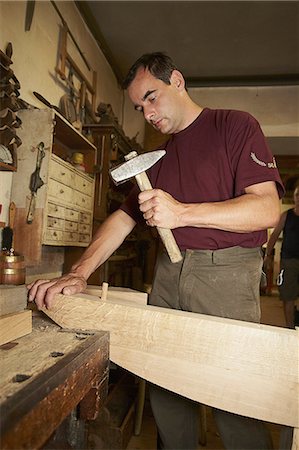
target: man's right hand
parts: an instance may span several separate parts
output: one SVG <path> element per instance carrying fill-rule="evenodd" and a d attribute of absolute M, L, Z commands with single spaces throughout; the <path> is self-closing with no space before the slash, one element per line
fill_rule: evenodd
<path fill-rule="evenodd" d="M 70 273 L 66 274 L 61 277 L 50 280 L 38 280 L 28 285 L 27 288 L 29 291 L 29 301 L 34 301 L 36 304 L 38 309 L 45 307 L 49 309 L 53 306 L 55 300 L 55 296 L 57 293 L 61 293 L 65 295 L 72 295 L 81 292 L 85 290 L 87 286 L 87 282 L 83 277 L 79 276 L 75 273 Z"/>

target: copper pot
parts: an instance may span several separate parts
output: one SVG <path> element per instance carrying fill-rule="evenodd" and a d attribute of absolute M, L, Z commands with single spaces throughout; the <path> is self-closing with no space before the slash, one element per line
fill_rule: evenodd
<path fill-rule="evenodd" d="M 0 255 L 0 284 L 20 285 L 25 283 L 25 272 L 26 274 L 24 256 L 20 255 Z"/>

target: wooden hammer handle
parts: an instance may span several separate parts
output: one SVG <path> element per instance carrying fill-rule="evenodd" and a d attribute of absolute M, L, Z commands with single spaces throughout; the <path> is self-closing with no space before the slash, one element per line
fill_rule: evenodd
<path fill-rule="evenodd" d="M 170 258 L 171 262 L 175 263 L 182 260 L 182 256 L 178 246 L 174 238 L 172 231 L 169 229 L 164 228 L 156 227 L 158 232 Z M 141 191 L 153 189 L 150 181 L 145 171 L 135 176 L 138 185 Z"/>

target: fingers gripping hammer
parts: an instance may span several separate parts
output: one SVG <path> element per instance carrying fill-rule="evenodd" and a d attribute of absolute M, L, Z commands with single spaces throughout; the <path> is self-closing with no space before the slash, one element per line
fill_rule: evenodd
<path fill-rule="evenodd" d="M 126 162 L 110 170 L 110 174 L 114 182 L 117 184 L 123 183 L 134 176 L 141 191 L 153 189 L 150 181 L 145 171 L 155 164 L 159 159 L 165 155 L 165 150 L 158 150 L 138 155 L 137 152 L 133 151 L 126 155 L 125 158 Z M 158 232 L 172 262 L 174 263 L 180 261 L 182 258 L 179 248 L 170 229 L 157 227 Z"/>

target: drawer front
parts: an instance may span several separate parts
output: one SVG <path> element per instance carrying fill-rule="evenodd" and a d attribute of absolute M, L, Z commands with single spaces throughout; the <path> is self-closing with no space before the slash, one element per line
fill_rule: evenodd
<path fill-rule="evenodd" d="M 79 238 L 79 236 L 77 232 L 65 231 L 63 235 L 64 235 L 64 240 L 66 243 L 69 242 L 78 242 Z"/>
<path fill-rule="evenodd" d="M 87 196 L 82 193 L 76 192 L 76 197 L 75 199 L 76 205 L 83 209 L 90 210 L 92 210 L 92 205 L 93 201 L 92 197 Z"/>
<path fill-rule="evenodd" d="M 89 235 L 91 231 L 91 226 L 92 225 L 88 224 L 79 223 L 78 225 L 78 229 L 79 233 L 84 233 Z"/>
<path fill-rule="evenodd" d="M 94 179 L 90 178 L 84 173 L 79 173 L 54 155 L 52 155 L 50 162 L 48 188 L 48 203 L 47 210 L 46 227 L 44 235 L 44 243 L 51 245 L 68 245 L 87 246 L 91 240 L 92 230 L 92 219 L 94 188 L 95 184 Z"/>
<path fill-rule="evenodd" d="M 72 221 L 74 221 L 78 222 L 79 220 L 79 211 L 74 210 L 69 208 L 65 208 L 65 219 Z"/>
<path fill-rule="evenodd" d="M 63 238 L 63 231 L 56 230 L 47 228 L 46 233 L 46 241 L 58 242 L 62 242 Z"/>
<path fill-rule="evenodd" d="M 62 220 L 65 216 L 65 208 L 63 207 L 50 202 L 49 201 L 47 211 L 47 215 L 53 217 L 62 218 Z"/>
<path fill-rule="evenodd" d="M 55 160 L 51 159 L 50 164 L 50 169 L 49 174 L 50 172 L 50 177 L 64 184 L 69 186 L 73 186 L 74 182 L 75 174 L 69 169 Z"/>
<path fill-rule="evenodd" d="M 55 217 L 49 217 L 48 215 L 47 222 L 47 227 L 50 228 L 58 230 L 63 230 L 64 228 L 64 219 L 60 219 Z"/>
<path fill-rule="evenodd" d="M 91 224 L 92 218 L 91 214 L 82 212 L 80 212 L 79 217 L 79 222 L 82 223 L 87 224 Z"/>
<path fill-rule="evenodd" d="M 64 226 L 65 231 L 77 231 L 78 229 L 78 223 L 71 221 L 65 220 L 65 228 Z"/>
<path fill-rule="evenodd" d="M 50 178 L 49 181 L 48 191 L 48 195 L 60 202 L 65 203 L 72 204 L 73 194 L 73 190 L 69 187 Z M 79 194 L 80 198 L 83 194 Z"/>
<path fill-rule="evenodd" d="M 79 242 L 86 243 L 87 245 L 90 241 L 90 235 L 88 234 L 81 234 L 80 232 L 79 237 Z"/>
<path fill-rule="evenodd" d="M 93 194 L 93 181 L 91 180 L 87 180 L 86 178 L 76 174 L 75 177 L 75 181 L 74 185 L 75 189 L 89 196 L 92 196 Z"/>

